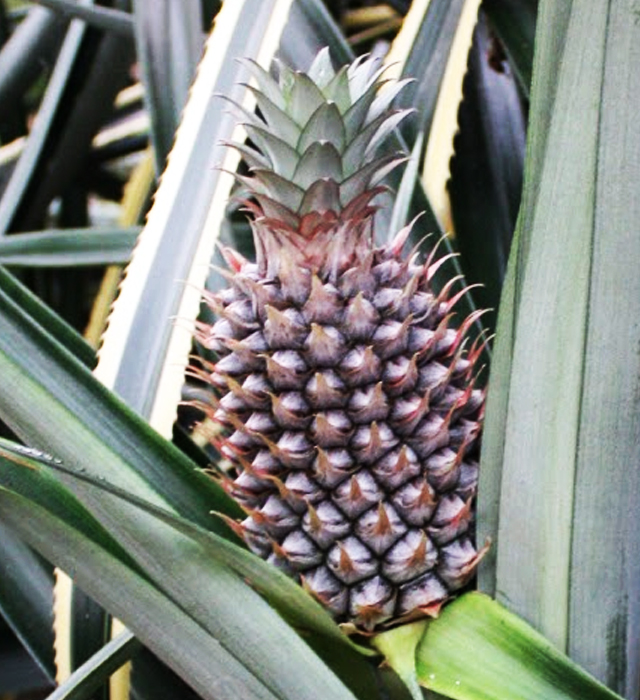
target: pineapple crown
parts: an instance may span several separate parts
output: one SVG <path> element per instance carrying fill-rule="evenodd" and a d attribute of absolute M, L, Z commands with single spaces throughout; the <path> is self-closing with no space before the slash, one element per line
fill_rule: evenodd
<path fill-rule="evenodd" d="M 257 82 L 258 88 L 248 87 L 255 96 L 260 117 L 234 103 L 241 113 L 244 127 L 253 145 L 229 143 L 242 154 L 250 170 L 250 176 L 237 176 L 250 192 L 244 203 L 253 215 L 252 223 L 259 272 L 271 277 L 279 276 L 283 266 L 309 268 L 324 276 L 334 277 L 363 260 L 372 249 L 374 207 L 371 200 L 384 189 L 380 183 L 388 173 L 406 159 L 402 153 L 375 154 L 379 145 L 412 110 L 391 109 L 392 102 L 409 80 L 398 81 L 378 94 L 378 89 L 388 81 L 381 79 L 384 69 L 375 58 L 363 57 L 337 71 L 332 66 L 327 48 L 318 53 L 307 73 L 294 71 L 281 64 L 278 82 L 254 61 L 243 59 L 244 63 Z"/>

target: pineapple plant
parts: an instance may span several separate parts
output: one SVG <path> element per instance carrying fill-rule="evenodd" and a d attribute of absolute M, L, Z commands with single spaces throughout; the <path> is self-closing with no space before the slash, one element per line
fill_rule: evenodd
<path fill-rule="evenodd" d="M 215 441 L 234 469 L 222 481 L 247 514 L 244 520 L 230 524 L 252 550 L 293 576 L 340 621 L 365 634 L 408 619 L 437 614 L 442 604 L 469 581 L 481 555 L 474 546 L 473 507 L 478 475 L 477 461 L 484 392 L 475 386 L 481 341 L 469 346 L 465 338 L 479 311 L 454 325 L 454 308 L 467 289 L 452 293 L 455 278 L 437 295 L 429 282 L 442 260 L 401 254 L 412 227 L 401 229 L 386 245 L 375 246 L 375 197 L 383 191 L 382 177 L 404 160 L 396 154 L 376 157 L 376 146 L 410 111 L 390 108 L 404 82 L 386 86 L 375 59 L 363 58 L 335 73 L 327 49 L 317 55 L 307 74 L 281 66 L 278 82 L 255 63 L 247 62 L 260 88 L 254 90 L 261 117 L 236 106 L 253 145 L 229 144 L 240 151 L 249 167 L 249 176 L 238 176 L 246 189 L 243 200 L 251 214 L 257 261 L 250 262 L 232 250 L 223 251 L 231 271 L 229 288 L 205 298 L 219 320 L 198 325 L 197 341 L 218 355 L 217 362 L 192 368 L 215 392 L 206 414 L 224 428 L 224 439 Z"/>
<path fill-rule="evenodd" d="M 104 680 L 121 661 L 134 656 L 133 697 L 191 697 L 174 677 L 145 652 L 135 656 L 142 642 L 205 700 L 240 697 L 406 698 L 406 694 L 378 666 L 380 658 L 371 656 L 371 645 L 404 677 L 416 698 L 423 697 L 416 683 L 458 700 L 473 700 L 474 697 L 618 698 L 591 679 L 519 619 L 483 594 L 467 593 L 441 611 L 436 619 L 382 631 L 403 617 L 398 607 L 387 617 L 376 600 L 356 624 L 361 631 L 381 631 L 369 644 L 361 638 L 349 641 L 311 598 L 275 568 L 225 540 L 230 533 L 210 514 L 211 509 L 237 514 L 225 493 L 196 473 L 196 464 L 146 426 L 144 420 L 124 408 L 72 355 L 93 367 L 95 355 L 59 323 L 59 318 L 38 304 L 4 271 L 0 271 L 0 416 L 14 430 L 11 441 L 0 440 L 1 608 L 14 617 L 14 624 L 46 670 L 52 673 L 48 595 L 32 596 L 35 562 L 26 545 L 12 547 L 12 532 L 74 576 L 77 583 L 105 609 L 125 622 L 130 630 L 105 646 L 108 637 L 102 633 L 88 646 L 91 629 L 105 630 L 102 613 L 93 622 L 79 614 L 69 627 L 76 649 L 82 646 L 90 666 L 77 668 L 55 696 L 89 697 L 91 680 Z M 479 586 L 540 629 L 559 648 L 628 697 L 636 697 L 635 557 L 620 557 L 619 543 L 632 552 L 637 541 L 632 517 L 631 528 L 621 536 L 618 519 L 610 513 L 633 513 L 636 431 L 629 430 L 629 440 L 617 430 L 623 420 L 632 428 L 637 420 L 637 404 L 624 405 L 622 388 L 632 396 L 634 383 L 611 381 L 610 368 L 619 367 L 621 377 L 635 376 L 636 357 L 596 343 L 603 336 L 627 350 L 637 347 L 634 306 L 639 296 L 627 293 L 636 276 L 632 241 L 626 236 L 623 259 L 607 242 L 634 229 L 633 187 L 638 183 L 632 147 L 638 146 L 634 102 L 626 92 L 635 78 L 617 79 L 625 65 L 634 65 L 625 52 L 638 44 L 633 39 L 638 27 L 622 14 L 628 7 L 616 2 L 564 5 L 542 2 L 536 95 L 533 103 L 529 185 L 502 310 L 483 440 L 483 467 L 477 516 L 480 541 L 491 534 L 496 544 L 480 569 Z M 285 198 L 285 184 L 262 183 L 263 191 L 247 198 L 259 225 L 269 218 L 284 221 L 283 206 L 300 220 L 292 220 L 277 233 L 288 241 L 276 248 L 288 255 L 273 255 L 271 250 L 261 253 L 267 269 L 253 268 L 232 251 L 226 254 L 237 282 L 210 303 L 223 317 L 228 310 L 231 333 L 220 323 L 223 340 L 201 335 L 218 344 L 219 363 L 243 360 L 241 347 L 255 333 L 238 330 L 231 295 L 249 302 L 259 328 L 270 323 L 268 307 L 286 316 L 291 306 L 300 313 L 307 334 L 331 326 L 354 345 L 352 328 L 344 319 L 358 295 L 344 286 L 344 278 L 356 267 L 375 280 L 374 290 L 400 295 L 411 285 L 397 286 L 389 276 L 383 282 L 372 271 L 383 264 L 406 265 L 406 273 L 421 267 L 417 260 L 402 262 L 400 239 L 378 250 L 369 239 L 384 240 L 386 231 L 363 211 L 372 204 L 374 195 L 347 216 L 350 201 L 340 189 L 347 177 L 342 166 L 325 176 L 338 184 L 338 206 L 324 206 L 328 231 L 368 219 L 351 253 L 340 238 L 340 256 L 352 257 L 351 267 L 342 271 L 338 260 L 333 278 L 325 260 L 326 250 L 310 251 L 309 239 L 322 243 L 319 219 L 306 218 L 305 256 L 292 242 L 291 232 L 304 228 L 301 221 L 310 211 L 289 192 L 287 200 L 273 216 L 267 212 L 268 185 Z M 148 261 L 152 294 L 131 298 L 132 285 L 124 285 L 118 307 L 139 310 L 152 322 L 131 324 L 134 353 L 113 353 L 114 335 L 103 345 L 101 363 L 114 356 L 123 376 L 112 378 L 103 366 L 99 378 L 118 394 L 125 385 L 124 400 L 167 437 L 171 433 L 150 409 L 157 364 L 153 362 L 165 352 L 166 365 L 175 362 L 160 337 L 177 307 L 167 302 L 186 276 L 178 269 L 176 236 L 185 255 L 193 255 L 204 268 L 211 257 L 189 243 L 199 231 L 197 218 L 187 216 L 197 207 L 209 208 L 209 188 L 192 187 L 210 175 L 203 162 L 210 164 L 216 159 L 172 158 L 155 201 L 160 204 L 142 235 L 143 242 L 153 241 L 160 224 L 175 236 L 162 242 L 163 255 L 140 246 L 126 279 L 142 288 L 140 261 Z M 248 379 L 227 369 L 198 367 L 209 385 L 214 377 L 218 405 L 210 407 L 212 416 L 223 424 L 226 438 L 219 446 L 236 466 L 222 482 L 246 505 L 246 519 L 262 519 L 262 530 L 244 534 L 267 543 L 264 554 L 307 586 L 313 568 L 296 567 L 291 551 L 281 554 L 291 534 L 270 531 L 264 508 L 271 497 L 279 499 L 292 511 L 303 533 L 322 503 L 306 498 L 293 479 L 312 474 L 321 450 L 330 456 L 339 446 L 315 447 L 312 464 L 303 471 L 281 461 L 282 472 L 258 474 L 255 464 L 260 448 L 277 460 L 286 426 L 260 432 L 250 421 L 263 407 L 230 412 L 228 405 Z M 246 15 L 259 11 L 282 20 L 284 6 L 308 7 L 318 3 L 287 0 L 225 3 L 208 55 L 229 52 L 253 56 L 267 67 L 271 53 L 255 49 L 255 33 L 246 33 Z M 211 110 L 200 109 L 213 90 L 211 63 L 199 72 L 189 103 L 189 120 L 176 139 L 176 154 L 200 154 L 217 142 L 206 119 Z M 614 297 L 603 293 L 601 281 L 616 282 L 618 314 L 610 314 L 610 305 L 590 307 L 583 326 L 590 329 L 586 339 L 574 331 L 583 319 L 575 310 L 588 286 L 588 303 Z M 261 152 L 245 149 L 248 162 L 253 155 L 253 181 L 244 183 L 255 190 L 258 171 L 273 168 L 284 173 L 256 132 L 251 137 Z M 332 319 L 307 319 L 307 302 L 318 288 L 339 302 Z M 450 356 L 417 357 L 415 368 L 424 369 L 427 361 L 451 368 L 455 354 L 458 361 L 477 365 L 477 348 L 464 355 L 464 329 L 457 350 Z M 374 164 L 374 145 L 364 147 L 362 163 L 378 169 L 361 190 L 376 189 L 385 168 L 393 168 L 391 156 L 388 163 Z M 331 367 L 311 367 L 303 391 L 272 388 L 268 412 L 274 411 L 272 395 L 286 407 L 286 394 L 298 392 L 307 402 L 306 385 Z M 299 262 L 292 265 L 301 279 L 301 299 L 285 299 L 288 276 L 280 258 Z M 407 320 L 409 337 L 413 329 L 448 332 L 435 322 L 437 306 L 454 302 L 446 289 L 434 303 L 433 326 Z M 353 620 L 351 602 L 363 581 L 343 583 L 346 612 L 335 614 L 339 621 Z M 7 237 L 3 261 L 21 246 L 27 258 L 33 233 Z M 345 403 L 324 412 L 344 413 L 350 421 L 350 399 L 360 388 L 343 380 L 339 368 L 333 371 L 345 385 Z M 432 67 L 438 55 L 416 40 L 412 53 L 429 66 L 427 82 L 433 83 Z M 381 312 L 371 288 L 358 290 L 382 317 L 376 329 L 398 319 L 385 307 Z M 82 240 L 56 240 L 68 258 L 82 264 Z M 579 448 L 575 490 L 570 475 L 571 456 L 555 441 L 545 448 L 545 437 Z M 399 431 L 390 416 L 356 424 L 382 435 L 383 424 L 395 435 Z M 280 349 L 254 351 L 255 361 L 264 360 L 252 373 L 269 379 L 269 359 Z M 440 11 L 455 12 L 457 3 L 429 2 L 429 20 L 423 23 L 433 37 L 431 21 Z M 229 23 L 221 23 L 235 12 L 244 42 L 232 41 L 225 50 L 223 38 L 231 35 Z M 460 417 L 461 404 L 450 413 L 449 436 L 461 420 L 479 422 L 481 409 Z M 2 204 L 15 206 L 17 185 L 26 168 L 17 167 Z M 309 405 L 312 420 L 289 430 L 315 439 L 313 421 L 322 410 Z M 591 371 L 582 383 L 570 370 L 586 354 Z M 580 416 L 580 429 L 599 432 L 579 439 L 567 428 L 572 417 Z M 521 4 L 508 8 L 485 1 L 497 18 L 520 12 Z M 585 265 L 593 272 L 594 285 L 583 285 L 588 276 L 582 268 L 567 275 L 568 261 Z M 279 33 L 257 18 L 255 24 L 273 46 Z M 392 394 L 384 376 L 378 382 L 391 409 L 402 393 Z M 255 129 L 274 128 L 265 99 L 261 108 L 266 121 L 254 120 Z M 415 452 L 430 486 L 426 463 L 410 443 L 411 431 L 397 438 Z M 168 58 L 174 67 L 188 65 L 165 50 L 150 54 L 156 60 Z M 158 390 L 154 405 L 162 405 L 173 415 L 175 402 Z M 397 356 L 382 357 L 372 334 L 372 352 L 384 367 L 392 365 Z M 346 478 L 357 477 L 377 467 L 362 460 Z M 592 232 L 582 213 L 591 212 L 596 202 L 598 230 Z M 122 14 L 110 16 L 126 36 L 132 22 Z M 477 436 L 462 459 L 473 466 L 478 450 Z M 434 512 L 453 490 L 434 489 Z M 103 7 L 80 8 L 98 22 L 106 17 Z M 309 42 L 289 33 L 282 43 L 307 48 Z M 317 484 L 331 502 L 340 486 Z M 312 506 L 299 513 L 290 501 L 302 493 L 302 500 Z M 283 302 L 266 298 L 263 288 L 277 287 Z M 431 293 L 424 277 L 409 295 Z M 462 390 L 462 380 L 452 371 L 446 385 Z M 41 207 L 45 197 L 33 197 L 29 187 L 20 194 Z M 394 487 L 384 490 L 382 509 L 393 502 Z M 172 71 L 158 71 L 164 95 Z M 432 391 L 429 414 L 445 399 Z M 438 604 L 419 607 L 404 617 L 436 610 Z M 583 448 L 606 446 L 603 460 Z M 425 539 L 433 540 L 433 519 L 422 528 Z M 327 572 L 335 578 L 327 548 L 322 551 Z M 364 514 L 357 514 L 350 526 L 353 538 Z M 387 552 L 376 553 L 379 578 Z M 35 452 L 13 444 L 13 437 L 37 448 Z M 219 230 L 210 217 L 201 234 Z M 484 92 L 482 104 L 497 102 L 492 91 Z M 226 78 L 236 62 L 220 61 Z M 406 582 L 392 582 L 397 601 Z M 46 577 L 39 577 L 38 591 L 49 591 Z M 45 605 L 24 604 L 23 592 Z M 591 158 L 596 147 L 614 157 Z M 162 138 L 153 143 L 163 163 Z M 68 111 L 80 115 L 80 96 Z M 306 346 L 292 349 L 307 362 Z M 481 67 L 487 54 L 482 47 L 476 52 Z M 469 188 L 463 187 L 465 208 L 470 207 Z M 210 211 L 224 215 L 219 198 Z M 308 66 L 307 57 L 292 60 L 295 66 Z M 602 70 L 604 56 L 617 70 Z M 623 135 L 626 149 L 611 149 Z M 629 207 L 627 222 L 621 212 L 622 199 Z M 582 53 L 587 45 L 592 59 L 586 65 Z M 257 447 L 240 443 L 261 436 Z M 471 227 L 484 248 L 492 246 Z M 421 265 L 427 274 L 433 269 L 433 260 Z M 203 466 L 202 454 L 186 449 Z M 47 159 L 34 172 L 47 173 Z M 128 251 L 120 251 L 117 261 L 127 261 Z M 201 129 L 194 129 L 193 116 L 199 116 Z M 344 449 L 351 456 L 353 435 Z M 450 545 L 436 541 L 438 553 Z M 594 401 L 594 388 L 606 391 Z M 114 262 L 104 250 L 102 263 Z M 77 60 L 84 66 L 87 63 L 84 51 Z M 523 386 L 513 382 L 518 376 L 527 380 Z M 129 697 L 127 689 L 111 699 Z M 74 159 L 82 150 L 72 143 Z M 341 62 L 350 59 L 335 48 Z M 175 371 L 180 383 L 184 364 Z M 455 222 L 460 244 L 463 229 Z M 346 149 L 335 145 L 344 161 Z M 53 128 L 52 140 L 63 142 Z M 54 460 L 43 455 L 41 449 L 55 455 Z M 247 524 L 233 526 L 241 533 Z M 317 160 L 328 161 L 327 151 Z"/>

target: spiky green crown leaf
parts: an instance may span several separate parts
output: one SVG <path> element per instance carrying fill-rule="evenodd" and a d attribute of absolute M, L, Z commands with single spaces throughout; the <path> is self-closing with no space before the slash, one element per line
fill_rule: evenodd
<path fill-rule="evenodd" d="M 258 89 L 250 87 L 255 96 L 261 116 L 256 116 L 236 104 L 251 144 L 230 144 L 240 152 L 250 168 L 250 176 L 239 178 L 249 190 L 247 205 L 253 214 L 253 225 L 259 270 L 275 276 L 280 268 L 282 256 L 287 254 L 292 261 L 326 272 L 328 252 L 338 239 L 344 265 L 349 266 L 370 251 L 374 208 L 371 201 L 381 190 L 380 183 L 389 172 L 405 159 L 400 153 L 377 155 L 378 146 L 411 110 L 393 110 L 390 105 L 407 80 L 380 89 L 385 83 L 377 59 L 363 57 L 337 71 L 332 66 L 328 49 L 322 49 L 306 74 L 281 65 L 278 82 L 254 61 L 243 61 L 257 82 Z"/>

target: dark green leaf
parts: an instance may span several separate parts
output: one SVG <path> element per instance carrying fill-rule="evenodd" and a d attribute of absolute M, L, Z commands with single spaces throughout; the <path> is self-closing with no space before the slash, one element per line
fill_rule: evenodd
<path fill-rule="evenodd" d="M 53 597 L 53 576 L 51 567 L 46 564 L 0 520 L 0 610 L 13 631 L 52 683 L 55 677 L 55 669 L 53 657 L 52 609 Z"/>
<path fill-rule="evenodd" d="M 31 292 L 2 267 L 0 265 L 0 294 L 10 300 L 33 318 L 50 338 L 58 342 L 76 357 L 78 361 L 91 368 L 96 365 L 96 357 L 95 352 L 76 331 L 69 326 L 58 316 L 48 308 Z"/>
<path fill-rule="evenodd" d="M 533 51 L 536 26 L 536 19 L 539 0 L 512 0 L 505 2 L 498 0 L 484 0 L 483 7 L 489 17 L 492 26 L 498 36 L 514 70 L 522 91 L 528 96 L 530 92 L 533 61 Z M 500 51 L 501 47 L 495 46 L 496 50 Z"/>
<path fill-rule="evenodd" d="M 215 638 L 167 597 L 130 569 L 45 510 L 17 495 L 0 488 L 0 507 L 4 517 L 28 541 L 48 557 L 54 560 L 76 580 L 78 584 L 106 608 L 125 622 L 130 630 L 207 700 L 235 700 L 239 698 L 263 698 L 270 700 L 277 697 L 244 664 L 252 663 L 248 653 L 244 659 L 236 658 Z M 219 601 L 231 610 L 237 610 L 238 601 Z"/>
<path fill-rule="evenodd" d="M 296 583 L 273 566 L 254 555 L 218 537 L 185 519 L 122 490 L 116 484 L 113 477 L 109 480 L 102 479 L 98 480 L 88 475 L 86 470 L 79 472 L 46 455 L 42 455 L 0 438 L 0 454 L 29 466 L 28 473 L 22 477 L 35 479 L 34 470 L 40 472 L 42 465 L 65 476 L 68 482 L 76 486 L 83 486 L 94 492 L 108 494 L 159 521 L 166 524 L 202 547 L 209 557 L 227 566 L 246 580 L 293 624 L 300 628 L 326 637 L 336 644 L 346 647 L 353 646 L 321 606 Z M 0 472 L 0 485 L 2 482 L 2 472 Z M 363 648 L 364 653 L 372 653 Z M 9 472 L 16 472 L 14 467 Z M 77 489 L 82 495 L 82 488 Z"/>
<path fill-rule="evenodd" d="M 67 25 L 66 21 L 54 13 L 42 8 L 35 7 L 30 9 L 28 15 L 18 26 L 0 52 L 0 118 L 5 122 L 21 103 L 22 99 L 29 88 L 47 65 L 52 61 L 61 44 Z"/>
<path fill-rule="evenodd" d="M 26 443 L 43 448 L 71 465 L 80 463 L 98 477 L 118 474 L 120 484 L 134 493 L 156 502 L 167 503 L 196 522 L 219 531 L 227 530 L 208 513 L 213 509 L 233 514 L 238 512 L 224 492 L 210 479 L 195 470 L 194 465 L 172 445 L 160 437 L 139 417 L 121 403 L 63 348 L 54 341 L 7 296 L 0 291 L 0 323 L 3 329 L 0 340 L 0 416 Z M 34 413 L 46 416 L 46 420 L 33 421 Z"/>
<path fill-rule="evenodd" d="M 525 118 L 515 82 L 506 63 L 498 64 L 490 61 L 491 41 L 484 13 L 480 12 L 463 87 L 463 100 L 458 113 L 459 131 L 454 140 L 455 153 L 451 163 L 451 176 L 449 187 L 453 221 L 462 264 L 468 282 L 481 284 L 474 297 L 479 307 L 494 310 L 482 320 L 493 331 L 512 238 L 520 202 L 525 146 Z"/>
<path fill-rule="evenodd" d="M 157 517 L 149 517 L 150 510 L 130 505 L 131 499 L 121 492 L 116 500 L 110 497 L 113 487 L 99 489 L 97 497 L 94 480 L 72 478 L 70 482 L 86 503 L 103 507 L 103 515 L 113 527 L 158 585 L 204 628 L 218 640 L 222 648 L 229 652 L 276 694 L 289 697 L 293 687 L 300 697 L 314 698 L 314 687 L 323 686 L 328 697 L 352 697 L 312 652 L 263 600 L 226 567 L 216 561 L 202 548 L 170 527 L 166 529 Z M 86 559 L 89 540 L 78 530 L 69 526 L 61 505 L 53 504 L 63 520 L 56 520 L 35 543 L 29 528 L 46 514 L 34 503 L 30 503 L 31 515 L 27 526 L 18 528 L 20 532 L 72 576 L 80 586 L 136 632 L 127 617 L 122 617 L 113 603 L 105 604 L 104 595 L 84 578 L 92 564 L 95 568 L 91 575 L 108 579 L 116 591 L 124 590 L 135 569 L 122 570 L 121 559 L 111 561 L 104 549 L 104 556 Z M 30 456 L 34 451 L 13 449 L 14 458 L 24 464 L 23 469 L 38 473 Z M 10 524 L 17 526 L 12 515 L 23 497 L 16 495 L 2 511 Z M 71 530 L 61 548 L 57 546 L 55 532 L 61 530 Z M 56 459 L 40 455 L 36 458 L 45 464 L 57 465 Z M 274 649 L 269 643 L 275 634 L 283 646 Z M 141 638 L 152 649 L 156 649 L 147 640 L 148 629 L 144 629 Z M 0 503 L 12 494 L 0 488 Z M 183 678 L 191 684 L 198 679 Z M 94 553 L 97 548 L 95 538 L 92 542 Z"/>
<path fill-rule="evenodd" d="M 0 236 L 11 230 L 26 230 L 39 228 L 52 199 L 74 180 L 84 162 L 93 138 L 108 117 L 116 95 L 129 81 L 129 68 L 133 59 L 132 40 L 113 34 L 103 35 L 80 24 L 72 23 L 69 28 L 35 121 L 24 148 L 0 202 Z"/>

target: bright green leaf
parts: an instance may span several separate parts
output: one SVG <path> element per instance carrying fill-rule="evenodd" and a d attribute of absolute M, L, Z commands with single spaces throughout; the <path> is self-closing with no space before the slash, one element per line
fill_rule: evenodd
<path fill-rule="evenodd" d="M 620 697 L 595 680 L 560 652 L 548 641 L 522 620 L 486 596 L 478 593 L 468 593 L 444 608 L 439 617 L 429 623 L 417 651 L 417 670 L 421 684 L 455 700 L 582 700 L 621 700 Z"/>

